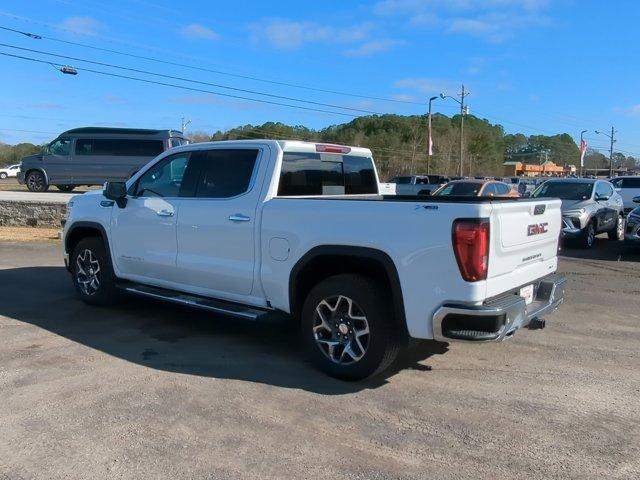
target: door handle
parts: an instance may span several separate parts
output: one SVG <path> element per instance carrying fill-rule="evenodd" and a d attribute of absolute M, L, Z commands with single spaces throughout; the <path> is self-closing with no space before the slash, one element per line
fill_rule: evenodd
<path fill-rule="evenodd" d="M 235 215 L 231 215 L 227 218 L 231 221 L 236 222 L 246 222 L 250 221 L 250 217 L 240 214 L 233 214 Z"/>
<path fill-rule="evenodd" d="M 174 214 L 174 212 L 169 210 L 164 209 L 156 212 L 158 216 L 165 217 L 172 217 Z"/>

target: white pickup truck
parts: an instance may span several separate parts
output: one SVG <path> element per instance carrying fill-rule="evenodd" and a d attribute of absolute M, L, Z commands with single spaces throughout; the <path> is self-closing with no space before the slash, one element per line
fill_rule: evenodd
<path fill-rule="evenodd" d="M 561 227 L 560 201 L 555 199 L 519 199 L 382 196 L 378 194 L 378 178 L 369 149 L 293 141 L 255 140 L 193 144 L 171 149 L 150 162 L 126 183 L 108 182 L 103 190 L 72 197 L 64 230 L 64 258 L 80 298 L 90 304 L 108 304 L 123 291 L 256 321 L 274 312 L 285 312 L 298 322 L 302 344 L 312 361 L 326 373 L 344 379 L 361 379 L 386 369 L 411 338 L 444 341 L 502 341 L 523 326 L 544 326 L 539 316 L 554 310 L 564 299 L 564 278 L 556 273 L 558 241 Z"/>

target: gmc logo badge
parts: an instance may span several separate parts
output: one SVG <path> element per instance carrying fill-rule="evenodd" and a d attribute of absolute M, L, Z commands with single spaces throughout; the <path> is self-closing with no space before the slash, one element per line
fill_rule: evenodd
<path fill-rule="evenodd" d="M 542 234 L 547 232 L 548 230 L 548 223 L 544 222 L 546 223 L 535 224 L 529 225 L 527 228 L 527 234 L 528 236 L 532 236 Z"/>

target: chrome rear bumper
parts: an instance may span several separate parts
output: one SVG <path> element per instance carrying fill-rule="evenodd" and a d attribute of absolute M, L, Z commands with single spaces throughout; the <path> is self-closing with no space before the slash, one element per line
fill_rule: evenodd
<path fill-rule="evenodd" d="M 442 305 L 435 313 L 433 317 L 433 336 L 435 340 L 446 342 L 457 341 L 472 341 L 476 342 L 501 341 L 510 336 L 517 330 L 528 325 L 536 318 L 554 311 L 564 300 L 566 279 L 563 275 L 553 274 L 534 282 L 534 300 L 529 305 L 525 304 L 525 299 L 519 296 L 517 291 L 506 293 L 488 300 L 480 305 L 473 305 L 449 303 Z"/>

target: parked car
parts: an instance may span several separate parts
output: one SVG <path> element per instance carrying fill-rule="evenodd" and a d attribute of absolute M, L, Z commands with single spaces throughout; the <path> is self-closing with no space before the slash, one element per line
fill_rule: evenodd
<path fill-rule="evenodd" d="M 90 304 L 110 305 L 118 290 L 255 321 L 277 312 L 289 314 L 298 323 L 303 346 L 313 363 L 330 375 L 350 380 L 368 377 L 389 365 L 410 338 L 439 340 L 502 341 L 523 326 L 543 326 L 536 318 L 555 309 L 563 300 L 565 279 L 557 273 L 557 246 L 560 229 L 560 201 L 555 199 L 511 201 L 483 198 L 466 201 L 436 197 L 408 201 L 403 197 L 379 195 L 377 174 L 369 149 L 293 141 L 241 140 L 187 145 L 163 153 L 126 182 L 108 182 L 104 188 L 73 197 L 64 231 L 65 261 L 80 299 Z M 388 232 L 405 232 L 401 237 Z"/>
<path fill-rule="evenodd" d="M 635 246 L 640 246 L 640 206 L 636 206 L 627 216 L 626 223 L 626 227 L 624 239 L 626 245 Z M 637 196 L 632 199 L 635 204 L 640 204 L 640 196 Z"/>
<path fill-rule="evenodd" d="M 483 196 L 494 197 L 512 197 L 516 198 L 520 196 L 517 192 L 512 189 L 511 186 L 503 182 L 479 180 L 457 180 L 448 183 L 432 193 L 435 196 L 475 196 L 479 197 Z"/>
<path fill-rule="evenodd" d="M 592 248 L 596 234 L 607 232 L 609 240 L 622 240 L 624 236 L 624 229 L 623 202 L 622 198 L 615 190 L 610 182 L 602 180 L 586 179 L 549 179 L 534 191 L 531 198 L 560 198 L 562 202 L 562 213 L 563 225 L 562 234 L 566 239 L 578 241 L 583 248 Z"/>
<path fill-rule="evenodd" d="M 388 181 L 391 183 L 396 184 L 396 195 L 428 195 L 449 181 L 449 177 L 441 175 L 415 175 L 413 176 L 404 176 L 394 177 Z"/>
<path fill-rule="evenodd" d="M 11 177 L 16 177 L 20 167 L 19 163 L 15 165 L 11 165 L 3 168 L 0 168 L 0 179 L 5 179 Z"/>
<path fill-rule="evenodd" d="M 617 177 L 610 180 L 611 183 L 623 199 L 625 214 L 628 213 L 636 207 L 633 202 L 633 198 L 640 195 L 640 176 L 624 176 L 620 177 Z"/>
<path fill-rule="evenodd" d="M 157 155 L 171 148 L 187 143 L 181 132 L 172 130 L 155 130 L 87 127 L 66 131 L 45 147 L 43 153 L 27 156 L 22 159 L 20 170 L 17 175 L 19 183 L 26 184 L 29 190 L 35 192 L 45 192 L 51 184 L 63 191 L 72 191 L 77 185 L 101 185 L 106 181 L 119 181 L 126 180 Z"/>
<path fill-rule="evenodd" d="M 527 177 L 508 177 L 504 179 L 504 182 L 512 185 L 513 189 L 523 196 L 527 193 L 531 193 L 535 190 L 536 184 L 536 179 Z"/>

